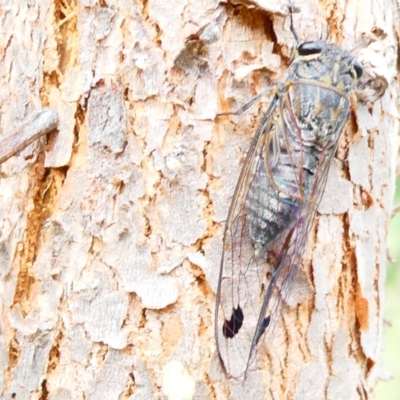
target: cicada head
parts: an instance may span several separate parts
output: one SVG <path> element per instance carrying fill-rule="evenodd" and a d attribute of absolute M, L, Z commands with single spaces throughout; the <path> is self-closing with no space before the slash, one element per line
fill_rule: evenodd
<path fill-rule="evenodd" d="M 358 79 L 362 76 L 363 70 L 361 64 L 352 54 L 345 50 L 334 44 L 320 41 L 310 41 L 299 44 L 293 53 L 291 64 L 289 68 L 289 80 L 293 82 L 300 80 L 314 80 L 333 87 L 346 94 L 353 90 Z"/>

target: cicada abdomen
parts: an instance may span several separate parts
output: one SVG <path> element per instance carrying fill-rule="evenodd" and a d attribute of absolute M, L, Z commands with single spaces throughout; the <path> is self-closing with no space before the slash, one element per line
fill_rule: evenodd
<path fill-rule="evenodd" d="M 275 88 L 269 109 L 263 117 L 253 139 L 240 175 L 230 208 L 224 234 L 223 251 L 218 287 L 215 324 L 218 353 L 225 372 L 231 377 L 245 377 L 250 371 L 257 368 L 257 360 L 265 343 L 265 335 L 272 335 L 274 323 L 280 315 L 282 307 L 282 291 L 289 291 L 301 261 L 310 228 L 325 186 L 329 167 L 336 151 L 341 133 L 349 117 L 350 109 L 350 95 L 362 73 L 362 67 L 350 53 L 331 43 L 316 41 L 299 44 L 292 57 L 287 80 Z"/>

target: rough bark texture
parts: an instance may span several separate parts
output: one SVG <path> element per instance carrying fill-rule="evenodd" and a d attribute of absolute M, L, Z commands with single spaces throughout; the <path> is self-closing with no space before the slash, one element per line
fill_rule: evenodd
<path fill-rule="evenodd" d="M 247 1 L 247 5 L 204 1 L 129 0 L 65 1 L 33 0 L 29 2 L 1 2 L 0 87 L 2 134 L 11 133 L 33 110 L 49 106 L 59 111 L 59 135 L 34 143 L 1 166 L 0 193 L 0 226 L 1 316 L 0 377 L 3 398 L 98 399 L 229 399 L 370 399 L 379 373 L 386 256 L 386 229 L 392 203 L 397 145 L 398 115 L 396 111 L 399 23 L 396 1 L 296 1 L 295 25 L 302 41 L 326 37 L 351 50 L 364 38 L 367 44 L 353 51 L 375 78 L 389 84 L 383 98 L 368 104 L 359 104 L 343 134 L 337 159 L 334 163 L 291 303 L 285 308 L 263 371 L 244 382 L 226 381 L 215 355 L 213 316 L 224 220 L 246 150 L 256 126 L 258 107 L 242 116 L 215 119 L 218 112 L 235 110 L 267 86 L 282 79 L 295 41 L 289 30 L 286 2 Z"/>

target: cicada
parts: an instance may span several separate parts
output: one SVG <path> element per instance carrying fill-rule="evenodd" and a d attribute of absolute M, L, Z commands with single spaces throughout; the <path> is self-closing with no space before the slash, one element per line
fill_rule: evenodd
<path fill-rule="evenodd" d="M 224 232 L 222 256 L 216 300 L 215 329 L 218 355 L 224 370 L 228 376 L 242 379 L 258 367 L 263 347 L 270 343 L 274 326 L 281 315 L 284 293 L 290 291 L 301 263 L 308 236 L 327 181 L 328 172 L 338 146 L 340 136 L 350 114 L 351 94 L 363 72 L 361 64 L 347 51 L 332 43 L 321 41 L 308 41 L 297 45 L 293 52 L 285 81 L 271 90 L 271 103 L 262 117 L 249 149 L 232 200 Z"/>

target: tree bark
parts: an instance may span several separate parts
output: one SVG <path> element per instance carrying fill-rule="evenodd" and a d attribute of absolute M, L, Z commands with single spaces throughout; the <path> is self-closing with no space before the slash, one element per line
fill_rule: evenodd
<path fill-rule="evenodd" d="M 283 81 L 295 40 L 289 28 L 288 4 L 278 1 L 270 6 L 256 0 L 230 3 L 152 0 L 148 2 L 121 1 L 33 2 L 2 2 L 0 46 L 2 59 L 1 79 L 2 135 L 12 133 L 34 110 L 49 106 L 59 112 L 58 134 L 32 144 L 1 165 L 1 319 L 0 376 L 3 398 L 32 399 L 229 399 L 370 399 L 379 375 L 386 257 L 386 232 L 393 199 L 398 126 L 396 74 L 398 70 L 399 12 L 394 1 L 385 2 L 353 0 L 336 4 L 306 0 L 296 1 L 295 28 L 301 40 L 328 39 L 351 51 L 363 64 L 370 80 L 343 133 L 301 268 L 262 370 L 240 383 L 224 377 L 216 355 L 213 327 L 214 305 L 221 253 L 224 222 L 247 148 L 256 128 L 260 109 L 257 105 L 244 115 L 216 118 L 217 113 L 236 110 L 264 88 Z M 381 98 L 371 100 L 367 89 L 381 83 L 387 88 Z"/>

